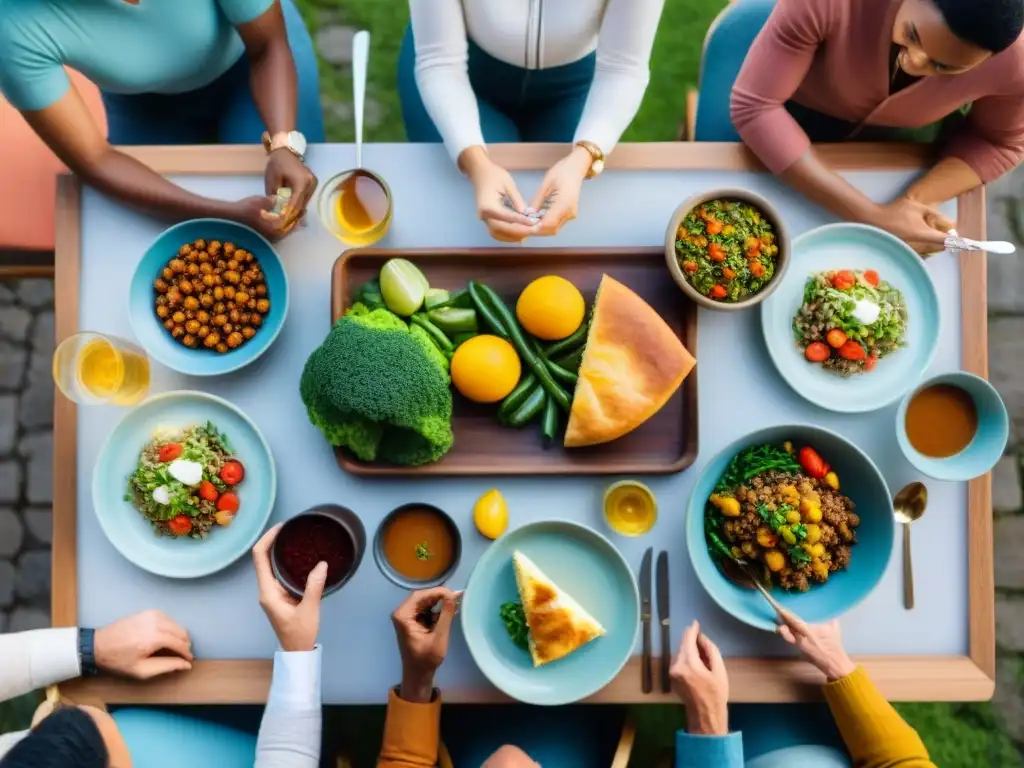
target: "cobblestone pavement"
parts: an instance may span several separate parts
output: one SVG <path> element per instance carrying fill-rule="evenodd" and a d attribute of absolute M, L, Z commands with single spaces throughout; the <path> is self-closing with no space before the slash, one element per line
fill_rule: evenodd
<path fill-rule="evenodd" d="M 52 445 L 53 385 L 50 371 L 54 344 L 53 284 L 50 280 L 34 279 L 0 285 L 0 631 L 17 631 L 48 626 L 50 597 L 50 548 L 52 528 Z"/>
<path fill-rule="evenodd" d="M 0 632 L 38 628 L 49 624 L 53 386 L 50 371 L 54 342 L 53 289 L 51 281 L 34 279 L 0 284 Z M 1015 425 L 1007 452 L 993 472 L 993 503 L 995 518 L 995 570 L 997 593 L 998 684 L 994 701 L 1007 733 L 1024 749 L 1024 494 L 1022 490 L 1024 459 L 1024 355 L 1024 272 L 1018 257 L 989 258 L 990 346 L 990 379 L 1003 396 Z M 1024 203 L 1019 212 L 1012 196 L 1024 197 L 1024 170 L 993 185 L 989 193 L 989 236 L 993 239 L 1010 239 L 1024 247 Z"/>

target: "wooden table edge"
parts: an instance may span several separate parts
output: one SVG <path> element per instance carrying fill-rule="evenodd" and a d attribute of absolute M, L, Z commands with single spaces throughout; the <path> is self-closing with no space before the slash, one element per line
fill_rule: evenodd
<path fill-rule="evenodd" d="M 935 701 L 987 700 L 993 695 L 996 663 L 994 574 L 992 558 L 993 530 L 989 475 L 968 483 L 968 575 L 969 655 L 879 656 L 861 659 L 877 685 L 890 700 Z M 189 674 L 142 684 L 106 679 L 82 680 L 67 684 L 68 692 L 90 695 L 110 703 L 216 703 L 265 701 L 272 669 L 270 661 L 200 661 Z M 57 393 L 54 411 L 52 625 L 77 625 L 76 406 Z M 81 190 L 77 179 L 66 174 L 58 179 L 55 254 L 55 324 L 57 341 L 78 331 L 81 242 Z M 762 166 L 741 144 L 652 143 L 620 145 L 608 166 L 620 170 L 758 170 Z M 815 695 L 814 671 L 800 661 L 728 658 L 734 701 L 785 702 Z M 261 175 L 265 158 L 259 147 L 133 147 L 130 153 L 167 175 Z M 986 261 L 983 253 L 961 255 L 963 370 L 988 377 Z M 920 148 L 895 145 L 846 144 L 820 147 L 821 156 L 833 167 L 844 170 L 903 170 L 923 167 L 928 158 Z M 498 145 L 490 149 L 497 161 L 514 170 L 544 170 L 565 151 L 557 145 Z M 588 701 L 657 702 L 663 695 L 642 696 L 637 685 L 636 657 L 610 684 Z M 958 198 L 958 227 L 965 236 L 985 238 L 985 191 L 981 187 Z M 502 699 L 494 689 L 466 691 L 445 690 L 448 701 L 489 701 Z"/>

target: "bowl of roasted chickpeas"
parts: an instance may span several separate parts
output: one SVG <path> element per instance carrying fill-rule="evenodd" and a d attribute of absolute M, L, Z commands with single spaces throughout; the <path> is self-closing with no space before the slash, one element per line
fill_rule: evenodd
<path fill-rule="evenodd" d="M 161 234 L 142 257 L 136 269 L 130 289 L 130 319 L 138 341 L 152 358 L 175 370 L 188 375 L 211 376 L 238 370 L 263 354 L 280 332 L 288 306 L 288 287 L 284 268 L 273 246 L 254 230 L 233 222 L 216 219 L 197 219 L 175 225 Z"/>

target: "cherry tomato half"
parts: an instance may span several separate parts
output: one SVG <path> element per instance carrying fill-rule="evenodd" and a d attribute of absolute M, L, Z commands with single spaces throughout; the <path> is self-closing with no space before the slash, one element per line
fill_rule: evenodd
<path fill-rule="evenodd" d="M 176 535 L 183 535 L 187 534 L 191 531 L 192 525 L 191 518 L 186 515 L 182 514 L 173 518 L 168 522 L 168 526 L 171 532 Z"/>
<path fill-rule="evenodd" d="M 819 479 L 824 478 L 829 471 L 829 466 L 821 457 L 816 450 L 809 446 L 801 447 L 798 456 L 799 462 L 806 472 L 813 478 Z"/>
<path fill-rule="evenodd" d="M 828 347 L 824 342 L 816 341 L 807 345 L 804 351 L 805 356 L 808 361 L 816 363 L 823 362 L 829 358 L 831 354 Z"/>
<path fill-rule="evenodd" d="M 219 493 L 214 485 L 209 481 L 203 481 L 200 486 L 199 491 L 200 498 L 208 501 L 215 502 L 219 498 Z"/>
<path fill-rule="evenodd" d="M 852 289 L 856 283 L 856 278 L 853 272 L 849 270 L 842 270 L 835 273 L 831 280 L 832 284 L 835 289 L 843 291 Z"/>
<path fill-rule="evenodd" d="M 235 513 L 239 508 L 239 501 L 238 496 L 234 493 L 229 491 L 222 494 L 218 500 L 216 506 L 219 511 Z"/>
<path fill-rule="evenodd" d="M 175 443 L 170 443 L 163 446 L 159 449 L 158 458 L 160 462 L 171 462 L 178 458 L 183 453 L 183 448 L 181 444 Z"/>
<path fill-rule="evenodd" d="M 880 284 L 880 277 L 877 271 L 873 270 L 868 270 L 863 273 L 863 277 L 871 286 L 876 287 Z"/>
<path fill-rule="evenodd" d="M 242 463 L 235 461 L 229 461 L 223 465 L 219 474 L 220 479 L 227 485 L 232 486 L 239 484 L 243 480 L 245 472 Z"/>

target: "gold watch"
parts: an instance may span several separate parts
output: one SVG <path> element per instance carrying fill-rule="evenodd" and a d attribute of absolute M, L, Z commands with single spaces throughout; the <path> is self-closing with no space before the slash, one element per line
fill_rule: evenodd
<path fill-rule="evenodd" d="M 280 132 L 272 135 L 265 131 L 262 135 L 262 142 L 265 150 L 268 154 L 277 149 L 287 149 L 304 161 L 307 144 L 306 140 L 303 134 L 297 131 Z"/>
<path fill-rule="evenodd" d="M 592 157 L 591 165 L 585 178 L 588 179 L 594 178 L 601 174 L 604 168 L 605 156 L 602 150 L 595 143 L 584 140 L 580 140 L 575 143 L 575 147 L 580 147 L 587 151 Z"/>

